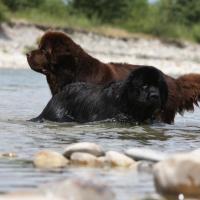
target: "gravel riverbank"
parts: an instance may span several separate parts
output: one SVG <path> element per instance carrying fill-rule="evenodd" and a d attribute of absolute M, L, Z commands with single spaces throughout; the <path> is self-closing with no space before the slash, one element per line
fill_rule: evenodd
<path fill-rule="evenodd" d="M 200 73 L 200 45 L 187 42 L 180 43 L 181 45 L 163 42 L 154 38 L 137 37 L 131 38 L 115 38 L 107 37 L 93 33 L 90 33 L 70 30 L 68 33 L 70 37 L 84 48 L 87 52 L 105 62 L 125 62 L 135 64 L 152 65 L 160 69 L 169 74 L 174 76 L 187 73 Z M 0 68 L 21 68 L 30 69 L 26 60 L 25 53 L 29 48 L 36 46 L 36 40 L 49 28 L 45 27 L 40 27 L 33 25 L 20 23 L 16 23 L 11 25 L 7 24 L 3 24 L 1 27 L 0 36 Z"/>

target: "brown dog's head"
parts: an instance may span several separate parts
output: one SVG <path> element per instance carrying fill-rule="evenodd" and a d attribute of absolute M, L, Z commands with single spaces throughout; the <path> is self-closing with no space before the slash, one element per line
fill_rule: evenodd
<path fill-rule="evenodd" d="M 26 54 L 27 56 L 27 60 L 31 68 L 32 69 L 37 72 L 45 74 L 49 71 L 49 64 L 47 52 L 45 54 L 45 51 L 38 49 L 39 50 L 34 50 Z"/>
<path fill-rule="evenodd" d="M 78 55 L 82 49 L 76 44 L 65 34 L 61 32 L 56 32 L 50 31 L 45 33 L 41 39 L 39 45 L 38 49 L 32 51 L 27 54 L 27 59 L 30 66 L 34 71 L 41 73 L 47 76 L 48 81 L 52 94 L 56 94 L 58 92 L 66 85 L 72 82 L 75 78 L 76 73 L 78 64 Z M 55 89 L 55 85 L 57 85 L 57 89 Z M 53 87 L 55 91 L 52 91 Z"/>

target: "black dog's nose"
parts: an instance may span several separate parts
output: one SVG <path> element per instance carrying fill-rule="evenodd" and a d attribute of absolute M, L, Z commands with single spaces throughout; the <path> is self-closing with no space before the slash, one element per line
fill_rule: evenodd
<path fill-rule="evenodd" d="M 155 99 L 155 100 L 159 99 L 159 96 L 157 92 L 151 92 L 149 95 L 150 100 L 151 99 Z"/>

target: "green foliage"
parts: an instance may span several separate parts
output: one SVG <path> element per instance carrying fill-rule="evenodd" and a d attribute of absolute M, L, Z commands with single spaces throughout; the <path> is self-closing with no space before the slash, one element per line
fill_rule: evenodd
<path fill-rule="evenodd" d="M 0 22 L 5 21 L 7 18 L 6 14 L 7 10 L 5 6 L 2 2 L 1 0 L 0 1 Z"/>
<path fill-rule="evenodd" d="M 24 10 L 24 11 L 12 13 L 12 15 L 11 16 L 16 19 L 24 19 L 32 23 L 43 25 L 47 25 L 47 26 L 64 28 L 67 27 L 79 28 L 90 29 L 90 30 L 95 27 L 98 26 L 99 22 L 95 19 L 97 18 L 90 18 L 90 19 L 81 14 L 77 15 L 72 15 L 68 13 L 68 11 L 63 13 L 61 12 L 56 13 L 56 12 L 53 13 L 48 10 L 48 11 L 44 10 L 44 8 L 40 8 L 38 9 Z"/>
<path fill-rule="evenodd" d="M 65 3 L 64 5 L 64 2 L 60 0 L 43 0 L 43 3 L 39 6 L 39 10 L 42 12 L 48 13 L 48 14 L 60 16 L 64 17 L 67 11 L 67 7 Z M 40 1 L 42 0 L 38 0 Z"/>
<path fill-rule="evenodd" d="M 136 8 L 136 6 L 139 6 L 145 3 L 147 4 L 147 0 L 117 0 L 113 1 L 109 0 L 71 0 L 70 4 L 72 8 L 76 11 L 84 13 L 84 14 L 90 18 L 95 16 L 98 18 L 103 22 L 109 23 L 113 22 L 126 20 L 131 17 L 132 13 L 132 8 Z M 137 9 L 133 10 L 136 11 L 136 10 Z"/>
<path fill-rule="evenodd" d="M 200 22 L 200 1 L 198 0 L 161 0 L 160 7 L 160 11 L 164 10 L 164 16 L 166 20 L 167 21 L 173 23 L 179 23 L 187 25 L 195 24 Z"/>
<path fill-rule="evenodd" d="M 144 32 L 147 28 L 148 30 L 149 22 L 149 18 L 150 6 L 146 0 L 135 0 L 131 2 L 133 3 L 132 4 L 130 10 L 129 16 L 124 22 L 122 26 L 131 31 L 142 32 Z"/>
<path fill-rule="evenodd" d="M 25 8 L 30 8 L 37 7 L 42 4 L 43 1 L 41 0 L 2 0 L 2 1 L 10 10 L 14 11 L 21 10 Z"/>
<path fill-rule="evenodd" d="M 198 24 L 197 24 L 193 26 L 192 29 L 192 33 L 193 37 L 196 42 L 200 43 L 200 25 Z"/>
<path fill-rule="evenodd" d="M 200 21 L 200 1 L 193 0 L 187 1 L 189 0 L 161 0 L 156 3 L 156 4 L 151 6 L 151 8 L 148 13 L 149 16 L 147 21 L 149 22 L 147 27 L 142 31 L 144 32 L 161 37 L 166 38 L 178 38 L 176 39 L 182 38 L 191 40 L 195 41 L 199 41 L 200 35 L 200 26 L 198 25 Z"/>

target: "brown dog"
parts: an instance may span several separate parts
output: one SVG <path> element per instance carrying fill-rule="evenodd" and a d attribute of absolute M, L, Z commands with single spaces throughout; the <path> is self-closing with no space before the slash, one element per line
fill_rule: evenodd
<path fill-rule="evenodd" d="M 30 52 L 27 56 L 28 63 L 33 70 L 46 75 L 47 79 L 52 95 L 54 95 L 61 91 L 67 84 L 74 82 L 88 82 L 96 84 L 104 84 L 113 80 L 121 80 L 127 77 L 130 72 L 142 66 L 126 64 L 118 63 L 104 63 L 89 55 L 84 50 L 65 34 L 61 32 L 54 32 L 50 31 L 45 33 L 41 39 L 38 49 Z M 168 100 L 163 112 L 158 114 L 158 118 L 165 123 L 172 123 L 177 112 L 181 114 L 186 110 L 194 110 L 193 104 L 197 104 L 198 100 L 200 100 L 200 75 L 196 74 L 188 74 L 175 79 L 165 74 L 165 79 L 167 83 L 169 92 L 168 96 Z"/>
<path fill-rule="evenodd" d="M 64 86 L 70 83 L 75 82 L 88 82 L 96 84 L 103 84 L 109 82 L 113 80 L 121 80 L 125 78 L 129 73 L 131 69 L 137 68 L 137 66 L 130 65 L 126 64 L 103 63 L 89 55 L 78 45 L 65 34 L 61 32 L 47 32 L 41 39 L 38 49 L 31 52 L 27 55 L 28 62 L 31 68 L 35 71 L 45 74 L 52 94 L 53 95 L 61 91 Z"/>

